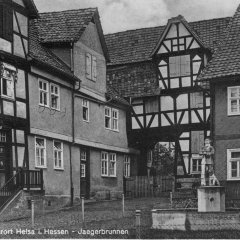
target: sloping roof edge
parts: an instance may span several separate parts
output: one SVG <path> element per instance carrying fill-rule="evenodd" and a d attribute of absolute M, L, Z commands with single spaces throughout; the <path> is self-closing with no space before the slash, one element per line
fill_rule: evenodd
<path fill-rule="evenodd" d="M 186 20 L 183 16 L 180 15 L 174 18 L 169 19 L 164 31 L 160 37 L 158 42 L 157 44 L 150 55 L 150 57 L 154 57 L 152 56 L 155 55 L 160 46 L 167 34 L 172 24 L 181 22 L 188 30 L 190 32 L 191 32 L 194 37 L 197 41 L 202 47 L 207 48 L 200 38 L 190 26 Z"/>
<path fill-rule="evenodd" d="M 100 40 L 102 46 L 106 61 L 109 62 L 110 62 L 110 57 L 108 51 L 107 46 L 103 32 L 102 25 L 101 26 L 100 16 L 98 11 L 98 7 L 93 17 L 96 25 Z"/>
<path fill-rule="evenodd" d="M 35 18 L 39 17 L 39 14 L 36 6 L 33 0 L 23 0 L 25 5 L 26 5 L 30 13 L 30 16 L 34 18 L 37 17 Z"/>

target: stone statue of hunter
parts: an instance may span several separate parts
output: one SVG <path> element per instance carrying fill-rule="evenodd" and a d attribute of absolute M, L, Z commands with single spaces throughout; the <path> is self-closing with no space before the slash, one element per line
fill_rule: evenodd
<path fill-rule="evenodd" d="M 214 174 L 214 170 L 213 165 L 214 164 L 213 159 L 214 151 L 215 153 L 213 146 L 211 146 L 211 140 L 208 138 L 206 138 L 203 146 L 200 152 L 200 155 L 202 155 L 202 160 L 201 167 L 202 165 L 201 172 L 201 186 L 212 185 L 219 185 L 219 181 L 217 179 Z"/>

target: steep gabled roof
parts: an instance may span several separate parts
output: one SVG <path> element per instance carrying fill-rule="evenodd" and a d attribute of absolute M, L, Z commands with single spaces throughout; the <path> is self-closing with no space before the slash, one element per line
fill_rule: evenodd
<path fill-rule="evenodd" d="M 159 48 L 167 34 L 172 25 L 173 24 L 178 23 L 182 23 L 185 28 L 192 34 L 194 38 L 202 47 L 207 48 L 207 46 L 205 46 L 205 44 L 192 28 L 190 25 L 182 15 L 179 15 L 179 16 L 169 19 L 167 24 L 163 32 L 160 36 L 160 38 L 157 44 L 153 50 L 151 54 L 151 57 L 157 52 Z"/>
<path fill-rule="evenodd" d="M 39 34 L 40 39 L 42 43 L 70 42 L 74 42 L 78 41 L 80 37 L 88 25 L 91 21 L 97 9 L 95 8 L 88 8 L 88 9 L 66 10 L 68 11 L 52 12 L 40 13 L 40 18 L 38 19 L 38 23 L 41 30 Z"/>
<path fill-rule="evenodd" d="M 73 74 L 68 66 L 54 55 L 54 54 L 40 43 L 39 38 L 39 31 L 37 23 L 37 20 L 32 20 L 30 21 L 29 32 L 29 39 L 30 37 L 29 46 L 29 55 L 32 59 L 33 62 L 37 62 L 39 64 L 37 65 L 42 65 L 46 67 L 48 66 L 50 68 L 63 75 L 68 77 L 73 80 L 75 79 L 76 80 L 77 79 Z"/>
<path fill-rule="evenodd" d="M 229 76 L 233 76 L 240 75 L 240 5 L 239 5 L 229 25 L 223 42 L 218 48 L 212 58 L 212 59 L 202 73 L 199 75 L 198 80 L 200 81 L 224 77 Z"/>
<path fill-rule="evenodd" d="M 153 50 L 157 44 L 166 27 L 167 26 L 160 26 L 158 27 L 146 28 L 121 32 L 112 34 L 105 35 L 105 38 L 107 45 L 111 61 L 109 65 L 113 65 L 130 63 L 146 61 L 151 59 L 150 57 Z M 232 17 L 228 17 L 224 18 L 205 20 L 193 22 L 188 23 L 191 28 L 203 43 L 213 51 L 218 45 L 218 44 L 225 36 L 224 30 L 225 30 L 231 18 Z"/>
<path fill-rule="evenodd" d="M 90 22 L 95 22 L 96 26 L 99 36 L 106 60 L 108 61 L 109 57 L 104 37 L 99 15 L 97 8 L 89 8 L 85 9 L 69 10 L 57 12 L 51 12 L 41 13 L 37 23 L 40 29 L 39 36 L 41 42 L 46 44 L 61 43 L 68 43 L 77 42 L 80 38 Z"/>

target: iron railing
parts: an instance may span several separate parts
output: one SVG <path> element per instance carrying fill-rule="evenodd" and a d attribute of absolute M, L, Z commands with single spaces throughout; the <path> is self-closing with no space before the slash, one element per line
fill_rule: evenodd
<path fill-rule="evenodd" d="M 12 198 L 16 194 L 22 189 L 28 189 L 26 190 L 34 189 L 43 190 L 43 173 L 42 169 L 40 170 L 20 170 L 4 184 L 4 186 L 0 188 L 0 210 L 5 206 L 7 202 L 9 202 Z"/>

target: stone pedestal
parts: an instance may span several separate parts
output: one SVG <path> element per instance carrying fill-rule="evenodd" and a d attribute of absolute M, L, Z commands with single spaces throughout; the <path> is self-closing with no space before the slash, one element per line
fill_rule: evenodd
<path fill-rule="evenodd" d="M 198 212 L 225 212 L 225 188 L 221 186 L 202 186 L 198 188 Z"/>

